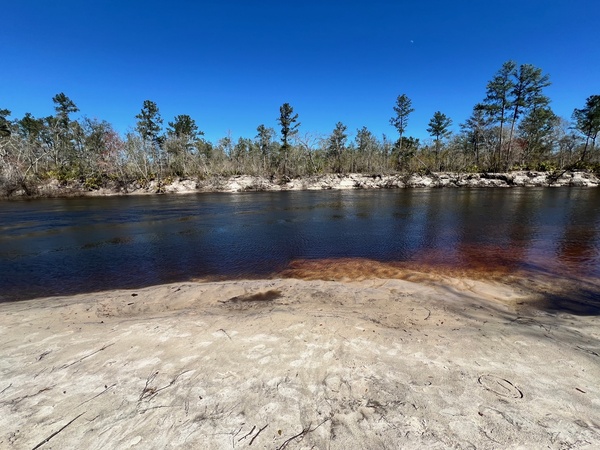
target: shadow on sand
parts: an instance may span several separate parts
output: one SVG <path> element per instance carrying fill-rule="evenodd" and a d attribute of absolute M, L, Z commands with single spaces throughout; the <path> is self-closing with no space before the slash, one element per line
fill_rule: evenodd
<path fill-rule="evenodd" d="M 533 301 L 529 305 L 537 309 L 550 313 L 559 313 L 586 316 L 600 316 L 600 286 L 590 286 L 583 287 L 575 287 L 571 290 L 552 293 L 546 293 L 542 294 L 541 298 Z"/>

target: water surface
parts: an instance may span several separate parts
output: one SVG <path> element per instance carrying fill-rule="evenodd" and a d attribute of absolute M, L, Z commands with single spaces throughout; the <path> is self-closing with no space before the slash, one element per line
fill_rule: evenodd
<path fill-rule="evenodd" d="M 0 203 L 0 301 L 119 288 L 127 288 L 200 278 L 266 277 L 284 271 L 300 261 L 327 260 L 330 265 L 338 258 L 353 258 L 411 265 L 421 267 L 484 270 L 526 271 L 566 276 L 600 277 L 600 189 L 550 188 L 518 189 L 424 189 L 216 194 L 49 199 Z"/>

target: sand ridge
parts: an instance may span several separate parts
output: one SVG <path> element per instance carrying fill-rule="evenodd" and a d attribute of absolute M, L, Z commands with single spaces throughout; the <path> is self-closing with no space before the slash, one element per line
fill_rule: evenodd
<path fill-rule="evenodd" d="M 287 279 L 179 283 L 145 288 L 0 304 L 0 448 L 161 448 L 265 448 L 269 449 L 426 448 L 595 448 L 600 445 L 600 338 L 597 316 L 550 313 L 530 307 L 531 292 L 495 281 L 425 276 L 417 282 L 399 279 L 371 279 L 344 282 L 336 281 Z"/>

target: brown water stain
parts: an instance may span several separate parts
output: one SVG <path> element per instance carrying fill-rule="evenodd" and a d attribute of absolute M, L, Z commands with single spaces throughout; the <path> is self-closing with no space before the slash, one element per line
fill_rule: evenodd
<path fill-rule="evenodd" d="M 275 277 L 292 278 L 304 280 L 349 281 L 361 281 L 371 279 L 399 279 L 417 283 L 427 283 L 444 284 L 451 278 L 498 282 L 515 287 L 525 296 L 519 305 L 552 313 L 565 313 L 579 315 L 600 315 L 600 281 L 582 276 L 554 273 L 546 267 L 533 265 L 527 268 L 519 268 L 509 265 L 503 265 L 504 260 L 501 253 L 492 263 L 482 260 L 480 265 L 473 262 L 468 265 L 453 264 L 434 258 L 423 258 L 419 261 L 405 262 L 382 262 L 360 258 L 321 259 L 315 260 L 296 260 L 290 263 L 286 269 L 274 275 Z"/>
<path fill-rule="evenodd" d="M 467 277 L 477 279 L 505 280 L 512 272 L 500 268 L 478 267 L 467 267 L 440 263 L 434 264 L 427 262 L 383 262 L 361 258 L 336 258 L 334 259 L 302 260 L 292 261 L 287 268 L 274 275 L 278 277 L 311 280 L 358 281 L 369 279 L 400 279 L 415 282 L 437 281 L 445 277 Z"/>

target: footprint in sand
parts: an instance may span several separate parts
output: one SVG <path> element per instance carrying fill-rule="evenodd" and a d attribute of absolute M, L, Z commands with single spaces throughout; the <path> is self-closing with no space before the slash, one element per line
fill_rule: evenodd
<path fill-rule="evenodd" d="M 479 384 L 483 386 L 485 389 L 490 391 L 501 397 L 514 398 L 516 399 L 523 398 L 523 393 L 509 381 L 505 379 L 498 377 L 494 375 L 486 374 L 488 375 L 483 375 L 478 378 Z"/>

